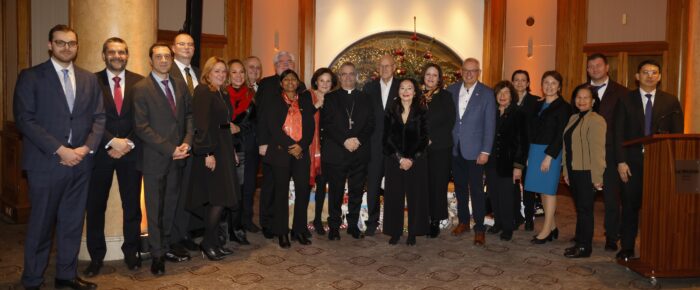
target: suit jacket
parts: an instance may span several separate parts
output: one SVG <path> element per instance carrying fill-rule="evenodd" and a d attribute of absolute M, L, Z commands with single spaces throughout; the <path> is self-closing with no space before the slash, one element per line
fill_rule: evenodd
<path fill-rule="evenodd" d="M 451 92 L 457 115 L 456 123 L 452 132 L 454 145 L 453 150 L 453 155 L 457 157 L 459 153 L 465 160 L 476 160 L 481 152 L 491 153 L 495 133 L 496 119 L 496 102 L 494 94 L 491 89 L 480 82 L 477 83 L 475 87 L 466 109 L 461 117 L 459 114 L 459 93 L 460 89 L 463 85 L 462 81 L 448 86 L 447 91 Z"/>
<path fill-rule="evenodd" d="M 497 111 L 497 120 L 496 131 L 493 148 L 489 160 L 489 164 L 496 167 L 498 175 L 502 177 L 512 177 L 513 172 L 513 168 L 518 168 L 523 169 L 526 162 L 526 157 L 529 144 L 527 141 L 525 113 L 518 108 L 516 104 L 511 104 L 502 115 Z"/>
<path fill-rule="evenodd" d="M 544 152 L 553 158 L 559 157 L 562 147 L 563 132 L 572 112 L 571 106 L 561 96 L 555 100 L 545 109 L 539 113 L 545 101 L 538 101 L 534 107 L 534 115 L 528 116 L 528 138 L 530 144 L 537 144 L 548 145 Z"/>
<path fill-rule="evenodd" d="M 638 145 L 623 147 L 624 142 L 644 137 L 644 112 L 640 90 L 636 89 L 629 92 L 627 96 L 620 99 L 619 103 L 616 109 L 615 120 L 615 135 L 617 163 L 628 162 L 633 157 L 637 162 L 641 162 L 642 156 L 642 146 Z M 672 95 L 657 89 L 655 95 L 652 110 L 652 121 L 651 130 L 652 134 L 663 133 L 683 133 L 684 128 L 683 115 L 680 104 L 677 98 Z"/>
<path fill-rule="evenodd" d="M 383 152 L 385 156 L 393 158 L 398 161 L 401 158 L 415 159 L 424 155 L 428 145 L 428 140 L 429 133 L 427 115 L 427 111 L 422 108 L 412 108 L 404 125 L 401 114 L 396 109 L 390 109 L 385 115 L 384 119 L 383 148 Z"/>
<path fill-rule="evenodd" d="M 303 156 L 308 157 L 309 153 L 308 149 L 315 132 L 315 124 L 314 115 L 316 111 L 311 99 L 311 95 L 307 93 L 299 95 L 299 105 L 302 116 L 302 137 L 299 142 L 295 141 L 284 132 L 283 127 L 286 119 L 289 106 L 284 100 L 281 95 L 277 98 L 266 98 L 261 106 L 267 107 L 258 120 L 258 135 L 261 140 L 265 140 L 268 147 L 266 154 L 262 159 L 264 162 L 278 166 L 289 167 L 291 155 L 288 152 L 288 147 L 294 144 L 299 144 L 302 148 Z"/>
<path fill-rule="evenodd" d="M 175 64 L 174 60 L 171 68 L 169 74 L 176 82 L 182 82 L 186 85 L 184 86 L 187 87 L 187 83 L 185 78 L 176 63 Z M 193 74 L 192 77 L 193 78 L 199 81 L 201 77 L 201 73 L 199 68 L 194 66 L 191 63 L 190 67 L 192 68 L 191 73 Z"/>
<path fill-rule="evenodd" d="M 569 170 L 587 170 L 591 172 L 591 177 L 594 184 L 603 184 L 603 175 L 606 168 L 606 154 L 605 146 L 606 122 L 604 118 L 595 112 L 588 112 L 583 117 L 578 125 L 574 129 L 571 134 L 571 144 L 567 144 L 566 138 L 563 140 L 565 148 L 570 145 L 571 155 L 568 154 L 567 149 L 563 150 L 563 172 L 564 176 L 568 176 Z M 570 119 L 564 131 L 567 132 L 576 122 L 580 118 L 580 114 L 573 114 Z M 569 159 L 571 164 L 571 168 L 569 168 Z"/>
<path fill-rule="evenodd" d="M 610 79 L 604 92 L 602 100 L 597 96 L 597 92 L 594 92 L 596 102 L 593 109 L 596 112 L 604 118 L 607 126 L 605 143 L 606 151 L 606 159 L 609 164 L 616 164 L 617 162 L 615 151 L 615 140 L 614 136 L 615 128 L 615 110 L 620 99 L 623 98 L 629 94 L 629 90 L 620 84 Z M 572 93 L 572 106 L 574 106 L 574 112 L 579 112 L 575 107 L 575 97 L 573 94 L 579 87 L 586 86 L 591 83 L 587 82 L 578 86 Z"/>
<path fill-rule="evenodd" d="M 133 88 L 133 101 L 135 133 L 142 140 L 143 146 L 137 166 L 145 174 L 163 174 L 167 172 L 172 160 L 172 155 L 176 147 L 183 143 L 192 145 L 193 125 L 191 110 L 191 98 L 186 83 L 173 81 L 173 77 L 169 77 L 174 89 L 173 95 L 176 103 L 176 114 L 174 115 L 167 100 L 166 96 L 157 80 L 150 73 L 149 76 L 136 83 Z M 178 164 L 184 166 L 184 161 Z"/>
<path fill-rule="evenodd" d="M 350 95 L 346 90 L 339 89 L 327 94 L 324 98 L 324 105 L 321 110 L 320 118 L 321 134 L 321 151 L 322 161 L 332 164 L 343 165 L 348 163 L 353 157 L 358 158 L 363 162 L 369 161 L 370 155 L 371 138 L 374 128 L 374 111 L 371 105 L 371 101 L 364 92 L 354 89 Z M 346 139 L 355 137 L 360 141 L 361 145 L 356 151 L 352 152 L 348 151 L 343 145 Z M 354 122 L 351 129 L 350 127 L 347 108 L 351 107 L 354 102 L 354 107 L 351 111 L 351 117 Z"/>
<path fill-rule="evenodd" d="M 99 85 L 95 75 L 74 65 L 75 83 L 75 100 L 72 112 L 70 111 L 61 82 L 52 62 L 49 60 L 41 64 L 22 71 L 17 80 L 14 96 L 14 114 L 17 127 L 24 138 L 22 156 L 22 168 L 26 170 L 47 171 L 59 164 L 60 158 L 55 152 L 62 146 L 78 147 L 86 145 L 94 152 L 98 149 L 105 127 L 105 117 L 102 97 Z M 79 164 L 77 168 L 91 168 L 92 164 L 91 154 Z M 72 131 L 72 144 L 68 144 L 69 135 Z"/>
<path fill-rule="evenodd" d="M 125 88 L 122 94 L 123 98 L 121 114 L 117 113 L 116 105 L 114 101 L 114 97 L 110 85 L 113 80 L 108 80 L 107 70 L 105 69 L 95 73 L 101 88 L 106 118 L 105 132 L 101 141 L 99 150 L 104 150 L 105 146 L 114 138 L 127 138 L 136 144 L 135 150 L 140 150 L 140 141 L 135 135 L 133 128 L 133 86 L 139 81 L 143 79 L 143 76 L 127 70 L 125 72 Z M 128 154 L 123 157 L 134 161 L 136 154 Z"/>
<path fill-rule="evenodd" d="M 382 153 L 382 140 L 384 132 L 384 125 L 385 115 L 393 102 L 394 99 L 398 98 L 398 90 L 401 80 L 394 77 L 390 89 L 385 107 L 382 103 L 380 79 L 374 80 L 368 83 L 363 87 L 363 91 L 367 96 L 371 102 L 372 110 L 373 108 L 374 128 L 371 139 L 371 160 L 376 162 L 376 164 L 380 164 L 383 162 Z"/>

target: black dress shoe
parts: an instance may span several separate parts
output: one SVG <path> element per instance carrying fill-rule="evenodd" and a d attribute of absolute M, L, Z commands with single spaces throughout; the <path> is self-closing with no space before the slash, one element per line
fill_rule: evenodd
<path fill-rule="evenodd" d="M 164 257 L 160 257 L 156 258 L 153 258 L 151 266 L 151 273 L 156 276 L 160 276 L 164 275 L 165 271 L 165 268 Z"/>
<path fill-rule="evenodd" d="M 364 238 L 364 236 L 360 230 L 358 228 L 354 227 L 351 227 L 347 229 L 347 233 L 353 237 L 355 239 L 360 239 Z"/>
<path fill-rule="evenodd" d="M 591 253 L 591 249 L 586 247 L 577 245 L 578 246 L 571 247 L 566 249 L 564 255 L 565 257 L 570 258 L 579 258 L 590 257 Z"/>
<path fill-rule="evenodd" d="M 630 259 L 634 257 L 634 250 L 630 250 L 622 249 L 617 253 L 616 258 L 622 260 L 626 260 Z"/>
<path fill-rule="evenodd" d="M 282 248 L 286 249 L 291 247 L 291 245 L 288 234 L 283 234 L 285 235 L 280 235 L 278 236 L 279 242 L 279 246 Z"/>
<path fill-rule="evenodd" d="M 409 246 L 415 246 L 416 244 L 416 239 L 415 235 L 413 235 L 409 234 L 407 238 L 406 243 Z"/>
<path fill-rule="evenodd" d="M 500 235 L 500 240 L 504 241 L 508 241 L 512 240 L 512 232 L 509 233 L 505 231 L 502 231 Z"/>
<path fill-rule="evenodd" d="M 137 253 L 129 253 L 125 254 L 124 259 L 124 261 L 128 269 L 134 271 L 140 269 L 142 263 L 141 256 L 139 252 L 135 252 Z"/>
<path fill-rule="evenodd" d="M 608 251 L 613 252 L 618 250 L 617 242 L 613 240 L 606 240 L 605 247 L 604 246 L 605 251 Z"/>
<path fill-rule="evenodd" d="M 321 235 L 325 235 L 326 233 L 326 232 L 323 225 L 321 221 L 316 221 L 316 219 L 313 223 L 314 229 L 317 234 Z"/>
<path fill-rule="evenodd" d="M 81 279 L 82 278 L 77 277 L 71 280 L 55 279 L 55 288 L 58 289 L 68 288 L 73 289 L 79 290 L 88 289 L 96 289 L 97 285 L 94 283 L 89 282 Z"/>
<path fill-rule="evenodd" d="M 228 256 L 233 254 L 233 251 L 231 249 L 221 246 L 219 246 L 215 248 L 215 252 L 216 251 L 220 254 L 224 256 Z"/>
<path fill-rule="evenodd" d="M 429 234 L 426 236 L 429 238 L 436 238 L 439 236 L 440 232 L 440 221 L 433 221 L 430 223 Z"/>
<path fill-rule="evenodd" d="M 525 231 L 534 231 L 534 221 L 532 220 L 527 220 L 525 223 Z"/>
<path fill-rule="evenodd" d="M 368 226 L 365 231 L 364 234 L 366 236 L 374 236 L 376 232 L 376 226 Z"/>
<path fill-rule="evenodd" d="M 179 252 L 171 249 L 170 251 L 166 252 L 164 256 L 166 260 L 170 262 L 177 263 L 187 261 L 191 259 L 191 257 L 188 252 L 186 253 Z"/>
<path fill-rule="evenodd" d="M 328 239 L 332 241 L 335 240 L 340 240 L 340 236 L 339 231 L 338 229 L 330 229 L 328 235 Z"/>
<path fill-rule="evenodd" d="M 267 239 L 273 239 L 275 236 L 269 229 L 265 228 L 262 229 L 263 236 Z"/>
<path fill-rule="evenodd" d="M 292 240 L 295 240 L 299 242 L 300 244 L 305 245 L 310 245 L 312 242 L 304 234 L 296 233 L 292 232 L 292 237 L 291 235 Z"/>
<path fill-rule="evenodd" d="M 247 236 L 245 231 L 241 229 L 239 230 L 234 230 L 229 232 L 229 240 L 237 243 L 241 245 L 250 245 L 250 243 L 247 239 Z"/>
<path fill-rule="evenodd" d="M 487 230 L 487 233 L 492 234 L 499 234 L 497 233 L 501 232 L 501 227 L 499 225 L 495 225 L 491 227 Z"/>
<path fill-rule="evenodd" d="M 91 261 L 88 267 L 84 270 L 83 274 L 87 277 L 89 278 L 97 276 L 100 272 L 102 265 L 103 267 L 103 262 L 101 261 Z"/>
<path fill-rule="evenodd" d="M 200 247 L 203 258 L 207 258 L 211 261 L 218 261 L 223 259 L 224 257 L 222 253 L 216 251 L 215 248 L 211 247 L 204 247 L 206 246 L 200 244 Z"/>
<path fill-rule="evenodd" d="M 189 251 L 196 251 L 199 249 L 199 245 L 195 242 L 189 237 L 185 237 L 184 239 L 180 241 L 180 243 L 183 247 Z"/>
<path fill-rule="evenodd" d="M 27 290 L 40 290 L 40 286 L 32 286 L 26 287 L 25 285 L 24 289 Z"/>
<path fill-rule="evenodd" d="M 260 231 L 260 227 L 251 222 L 244 225 L 244 228 L 247 232 L 256 233 Z"/>
<path fill-rule="evenodd" d="M 518 216 L 514 222 L 514 225 L 513 230 L 515 231 L 519 230 L 519 227 L 525 223 L 525 219 L 520 215 L 518 215 Z"/>
<path fill-rule="evenodd" d="M 395 235 L 397 236 L 392 236 L 389 241 L 389 244 L 392 245 L 396 245 L 398 242 L 400 238 L 400 235 Z"/>

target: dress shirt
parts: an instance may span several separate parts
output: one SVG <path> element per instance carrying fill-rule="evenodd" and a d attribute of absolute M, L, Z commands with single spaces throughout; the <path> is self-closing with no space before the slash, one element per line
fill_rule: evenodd
<path fill-rule="evenodd" d="M 182 75 L 183 78 L 186 82 L 187 78 L 187 75 L 185 71 L 185 68 L 189 68 L 189 70 L 192 80 L 193 84 L 193 88 L 196 88 L 199 83 L 198 81 L 198 77 L 195 73 L 193 67 L 192 69 L 191 65 L 186 65 L 176 59 L 174 61 Z"/>
<path fill-rule="evenodd" d="M 165 90 L 165 87 L 162 82 L 164 79 L 161 78 L 153 72 L 152 71 L 151 75 L 155 78 L 159 85 L 163 93 L 166 97 L 167 99 L 167 94 Z M 173 96 L 173 101 L 177 106 L 174 88 L 173 84 L 171 79 L 167 78 L 168 82 L 168 86 Z"/>
<path fill-rule="evenodd" d="M 594 83 L 592 80 L 590 83 L 591 86 L 597 86 L 595 87 L 602 86 L 598 89 L 597 94 L 600 102 L 601 100 L 602 102 L 603 96 L 609 84 L 609 77 L 602 83 L 598 84 L 594 84 Z"/>
<path fill-rule="evenodd" d="M 63 88 L 64 92 L 65 95 L 66 93 L 64 78 L 63 69 L 68 69 L 68 73 L 71 83 L 75 97 L 77 98 L 76 84 L 75 77 L 75 71 L 74 66 L 72 61 L 67 67 L 64 67 L 57 63 L 55 59 L 52 56 L 51 60 L 54 67 L 58 75 L 58 77 Z"/>
<path fill-rule="evenodd" d="M 386 106 L 388 99 L 393 80 L 393 75 L 387 83 L 385 83 L 381 78 L 380 81 L 381 95 L 383 107 L 386 108 Z"/>
<path fill-rule="evenodd" d="M 655 100 L 655 97 L 656 89 L 650 92 L 647 92 L 642 89 L 643 88 L 639 88 L 640 93 L 641 95 L 641 99 L 643 107 L 643 111 L 647 110 L 646 109 L 647 97 L 644 95 L 649 94 L 653 95 L 652 96 L 651 99 L 652 105 L 652 107 Z"/>
<path fill-rule="evenodd" d="M 478 82 L 475 82 L 471 87 L 467 88 L 465 88 L 464 84 L 460 87 L 458 103 L 460 104 L 458 106 L 459 110 L 459 114 L 458 118 L 461 118 L 466 110 L 467 107 L 470 99 L 474 91 L 475 87 Z"/>
<path fill-rule="evenodd" d="M 114 90 L 115 84 L 113 78 L 116 76 L 120 78 L 120 86 L 122 93 L 122 99 L 124 99 L 125 91 L 126 91 L 125 86 L 125 70 L 123 70 L 117 75 L 116 75 L 108 69 L 106 70 L 107 74 L 107 78 L 110 88 L 110 93 L 112 94 L 112 98 L 114 98 Z"/>

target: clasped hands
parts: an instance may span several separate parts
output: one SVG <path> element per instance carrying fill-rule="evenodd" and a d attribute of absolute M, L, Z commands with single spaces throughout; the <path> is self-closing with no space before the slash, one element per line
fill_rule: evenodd
<path fill-rule="evenodd" d="M 64 146 L 60 146 L 56 153 L 61 159 L 60 164 L 65 166 L 72 167 L 79 164 L 90 151 L 89 147 L 85 145 L 82 146 L 74 149 L 72 149 Z"/>
<path fill-rule="evenodd" d="M 128 153 L 132 150 L 132 148 L 129 144 L 130 140 L 126 138 L 114 138 L 110 141 L 109 146 L 111 147 L 107 152 L 110 157 L 114 159 L 119 159 Z"/>
<path fill-rule="evenodd" d="M 186 143 L 184 143 L 179 146 L 176 147 L 172 155 L 173 160 L 178 160 L 187 158 L 189 155 L 188 150 L 189 152 L 190 146 Z"/>
<path fill-rule="evenodd" d="M 353 152 L 357 150 L 361 144 L 357 137 L 353 137 L 345 140 L 343 144 L 347 151 Z"/>

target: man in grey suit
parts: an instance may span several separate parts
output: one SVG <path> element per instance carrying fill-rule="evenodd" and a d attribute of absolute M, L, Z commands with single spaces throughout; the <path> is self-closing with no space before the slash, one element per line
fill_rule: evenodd
<path fill-rule="evenodd" d="M 43 281 L 43 274 L 48 264 L 55 223 L 56 247 L 56 269 L 55 288 L 94 289 L 97 285 L 83 280 L 77 276 L 77 256 L 79 252 L 88 187 L 93 161 L 93 152 L 97 151 L 104 131 L 105 119 L 101 90 L 95 75 L 78 67 L 73 64 L 78 48 L 78 38 L 74 30 L 64 25 L 56 25 L 49 32 L 48 48 L 51 56 L 50 60 L 21 72 L 17 81 L 14 97 L 14 112 L 17 128 L 23 136 L 22 165 L 27 174 L 29 186 L 29 197 L 32 207 L 27 227 L 22 284 L 27 289 L 39 289 Z"/>
<path fill-rule="evenodd" d="M 475 223 L 474 230 L 475 234 L 474 245 L 483 245 L 485 241 L 484 229 L 485 205 L 485 195 L 483 189 L 483 182 L 484 166 L 487 162 L 493 144 L 496 122 L 496 101 L 492 89 L 478 81 L 481 72 L 478 59 L 468 58 L 463 61 L 461 72 L 463 80 L 446 88 L 452 94 L 457 110 L 457 119 L 453 131 L 453 175 L 458 204 L 458 213 L 459 223 L 453 231 L 453 235 L 459 235 L 468 230 L 470 222 L 469 197 L 471 196 L 472 212 Z"/>
<path fill-rule="evenodd" d="M 155 275 L 163 275 L 165 271 L 164 262 L 166 257 L 171 261 L 181 261 L 179 256 L 170 254 L 168 243 L 180 194 L 182 177 L 182 168 L 191 148 L 193 127 L 191 113 L 191 96 L 183 82 L 175 82 L 169 74 L 173 61 L 173 52 L 167 44 L 156 43 L 151 46 L 149 55 L 153 72 L 133 86 L 134 102 L 134 123 L 136 135 L 142 140 L 143 150 L 137 166 L 143 171 L 146 209 L 148 222 L 148 237 L 153 259 L 150 271 Z"/>

